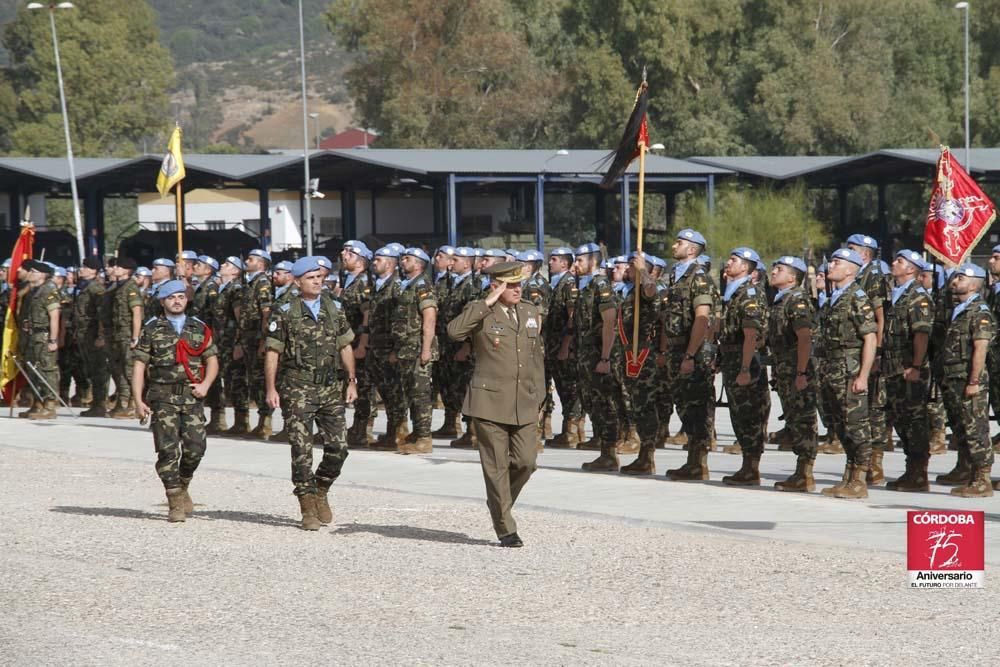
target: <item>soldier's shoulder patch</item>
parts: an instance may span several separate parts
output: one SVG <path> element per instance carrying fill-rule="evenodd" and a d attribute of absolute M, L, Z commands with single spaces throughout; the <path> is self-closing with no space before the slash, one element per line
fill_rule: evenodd
<path fill-rule="evenodd" d="M 290 302 L 286 302 L 279 306 L 279 311 L 283 312 L 287 312 L 290 308 L 291 307 L 291 303 Z"/>
<path fill-rule="evenodd" d="M 272 320 L 269 324 L 268 327 L 268 331 L 272 333 L 276 332 L 278 328 L 278 324 L 276 320 Z"/>
<path fill-rule="evenodd" d="M 343 307 L 340 301 L 336 300 L 332 300 L 332 302 L 337 310 L 341 310 Z"/>
<path fill-rule="evenodd" d="M 980 304 L 979 306 L 979 310 L 982 311 L 989 311 L 989 307 L 985 304 Z"/>
<path fill-rule="evenodd" d="M 856 289 L 855 295 L 860 298 L 860 297 L 864 297 L 866 296 L 866 292 L 862 289 L 858 289 L 857 291 Z"/>
<path fill-rule="evenodd" d="M 748 288 L 747 292 L 748 296 L 755 296 L 757 292 L 755 288 L 751 287 L 752 288 Z"/>

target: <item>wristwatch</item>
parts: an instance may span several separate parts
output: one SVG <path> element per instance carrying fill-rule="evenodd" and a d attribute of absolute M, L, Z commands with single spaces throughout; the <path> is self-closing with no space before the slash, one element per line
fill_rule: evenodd
<path fill-rule="evenodd" d="M 696 356 L 692 354 L 686 353 L 685 352 L 684 359 L 687 360 L 692 360 L 692 361 L 696 359 Z"/>
<path fill-rule="evenodd" d="M 355 377 L 351 377 L 347 379 L 349 383 L 357 383 L 357 378 Z"/>

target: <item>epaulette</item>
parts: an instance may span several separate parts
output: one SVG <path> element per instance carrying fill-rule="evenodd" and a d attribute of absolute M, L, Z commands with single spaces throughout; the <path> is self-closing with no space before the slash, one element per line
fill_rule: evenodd
<path fill-rule="evenodd" d="M 291 305 L 291 303 L 290 302 L 286 302 L 279 306 L 279 310 L 282 312 L 286 312 L 290 309 Z"/>

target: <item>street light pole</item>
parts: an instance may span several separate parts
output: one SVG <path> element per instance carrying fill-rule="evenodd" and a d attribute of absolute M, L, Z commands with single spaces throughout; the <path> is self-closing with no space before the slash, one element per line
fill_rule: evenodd
<path fill-rule="evenodd" d="M 300 48 L 301 78 L 303 113 L 304 178 L 304 207 L 307 256 L 313 254 L 313 230 L 311 209 L 310 174 L 310 149 L 309 142 L 306 75 L 303 7 L 302 0 L 298 0 Z"/>
<path fill-rule="evenodd" d="M 28 10 L 49 9 L 50 25 L 53 42 L 61 109 L 65 138 L 74 217 L 80 263 L 85 257 L 83 230 L 78 203 L 79 201 L 75 171 L 74 158 L 71 140 L 63 77 L 61 67 L 57 33 L 54 15 L 55 9 L 74 9 L 72 2 L 50 3 L 47 7 L 41 3 L 33 2 L 27 5 Z"/>
<path fill-rule="evenodd" d="M 965 103 L 964 120 L 965 142 L 965 170 L 971 171 L 970 156 L 970 65 L 969 40 L 969 18 L 970 6 L 969 2 L 959 2 L 954 7 L 964 11 L 964 73 Z"/>

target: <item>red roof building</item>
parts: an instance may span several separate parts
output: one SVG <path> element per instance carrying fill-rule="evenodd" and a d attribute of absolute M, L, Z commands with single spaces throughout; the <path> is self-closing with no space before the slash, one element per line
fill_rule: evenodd
<path fill-rule="evenodd" d="M 347 130 L 329 137 L 321 141 L 320 145 L 320 149 L 324 150 L 333 149 L 343 149 L 371 147 L 378 140 L 378 135 L 368 131 L 356 128 L 348 128 Z"/>

